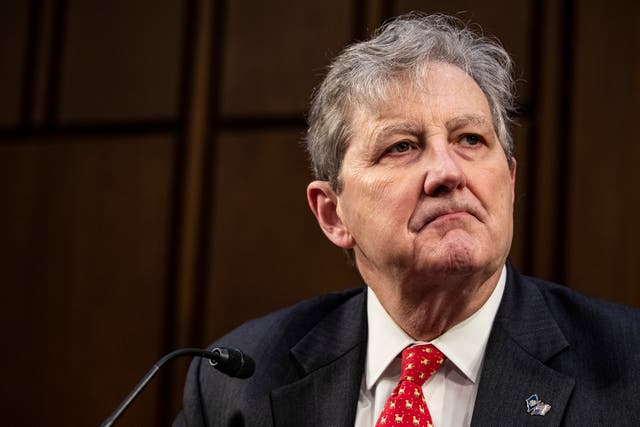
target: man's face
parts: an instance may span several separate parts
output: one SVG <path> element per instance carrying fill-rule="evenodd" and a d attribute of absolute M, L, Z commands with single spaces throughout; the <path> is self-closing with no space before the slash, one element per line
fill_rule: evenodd
<path fill-rule="evenodd" d="M 349 237 L 346 247 L 354 249 L 359 270 L 366 281 L 420 282 L 441 276 L 481 274 L 488 276 L 495 273 L 506 260 L 512 238 L 515 165 L 510 169 L 505 155 L 496 135 L 487 99 L 477 84 L 459 68 L 444 63 L 432 63 L 428 68 L 422 89 L 415 89 L 406 83 L 391 101 L 375 108 L 359 108 L 354 111 L 352 122 L 352 136 L 342 164 L 342 192 L 336 196 L 336 212 Z"/>

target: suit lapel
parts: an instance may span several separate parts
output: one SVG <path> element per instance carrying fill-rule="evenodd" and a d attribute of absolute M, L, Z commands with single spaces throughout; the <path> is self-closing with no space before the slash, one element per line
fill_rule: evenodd
<path fill-rule="evenodd" d="M 271 397 L 275 426 L 340 426 L 353 425 L 363 369 L 366 346 L 366 291 L 351 299 L 334 311 L 330 313 L 299 342 L 290 350 L 301 371 L 301 378 L 297 381 L 273 391 Z"/>
<path fill-rule="evenodd" d="M 573 390 L 575 380 L 546 366 L 545 363 L 568 347 L 568 343 L 549 310 L 543 297 L 534 284 L 521 276 L 509 267 L 507 282 L 502 302 L 497 314 L 487 347 L 472 420 L 472 426 L 496 425 L 541 426 L 552 426 L 561 424 L 565 408 Z M 545 416 L 533 416 L 527 413 L 526 399 L 536 393 L 540 400 L 552 406 L 550 410 Z"/>

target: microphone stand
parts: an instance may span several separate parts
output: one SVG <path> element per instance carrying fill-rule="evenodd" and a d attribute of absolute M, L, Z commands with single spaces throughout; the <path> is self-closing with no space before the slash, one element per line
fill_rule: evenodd
<path fill-rule="evenodd" d="M 120 404 L 116 409 L 101 425 L 101 427 L 110 427 L 128 407 L 132 402 L 149 382 L 161 367 L 167 362 L 175 358 L 185 356 L 198 356 L 206 358 L 210 360 L 214 359 L 218 356 L 210 351 L 193 348 L 185 348 L 176 350 L 162 357 L 147 373 L 124 400 Z"/>

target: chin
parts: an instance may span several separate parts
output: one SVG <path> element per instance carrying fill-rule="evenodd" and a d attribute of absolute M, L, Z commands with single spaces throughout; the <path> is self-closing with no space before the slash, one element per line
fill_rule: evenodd
<path fill-rule="evenodd" d="M 455 275 L 469 275 L 478 271 L 480 266 L 470 257 L 455 253 L 457 254 L 452 254 L 444 259 L 438 260 L 432 264 L 431 271 L 438 274 Z"/>
<path fill-rule="evenodd" d="M 425 249 L 429 252 L 423 256 L 423 264 L 426 270 L 436 274 L 459 275 L 469 275 L 478 272 L 486 267 L 486 260 L 484 260 L 478 245 L 465 239 L 446 242 L 446 244 L 440 244 L 437 248 Z"/>

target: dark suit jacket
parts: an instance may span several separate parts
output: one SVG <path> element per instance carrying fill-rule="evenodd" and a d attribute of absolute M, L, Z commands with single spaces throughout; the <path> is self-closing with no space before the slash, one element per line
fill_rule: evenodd
<path fill-rule="evenodd" d="M 505 291 L 487 346 L 472 422 L 472 426 L 640 426 L 640 310 L 586 298 L 564 287 L 520 275 L 509 266 Z M 245 324 L 213 344 L 240 348 L 253 357 L 256 364 L 256 373 L 248 380 L 228 378 L 211 367 L 207 361 L 193 360 L 186 382 L 183 409 L 173 426 L 353 426 L 366 351 L 367 326 L 366 317 L 366 292 L 363 288 L 313 299 Z M 552 408 L 544 417 L 527 414 L 526 399 L 535 393 Z"/>

